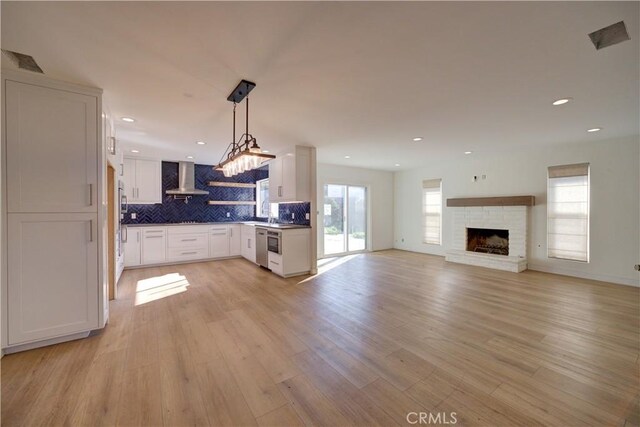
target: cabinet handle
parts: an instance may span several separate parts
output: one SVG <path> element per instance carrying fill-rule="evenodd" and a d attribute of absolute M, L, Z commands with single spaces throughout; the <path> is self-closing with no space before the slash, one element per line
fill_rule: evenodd
<path fill-rule="evenodd" d="M 230 237 L 233 237 L 233 229 L 231 228 L 229 229 L 230 233 Z"/>
<path fill-rule="evenodd" d="M 136 240 L 139 244 L 140 240 L 140 234 L 139 230 L 136 234 Z"/>
<path fill-rule="evenodd" d="M 93 230 L 93 220 L 91 220 L 89 221 L 90 233 L 90 237 L 89 241 L 92 242 L 94 241 Z"/>
<path fill-rule="evenodd" d="M 197 254 L 197 252 L 182 252 L 181 255 L 193 255 Z"/>
<path fill-rule="evenodd" d="M 163 236 L 158 235 L 156 236 L 145 236 L 146 239 L 155 238 L 162 238 Z"/>
<path fill-rule="evenodd" d="M 271 263 L 276 265 L 280 265 L 280 264 L 274 261 L 268 261 Z"/>
<path fill-rule="evenodd" d="M 193 239 L 183 239 L 180 241 L 185 242 L 194 241 L 198 240 L 195 238 L 191 238 Z"/>
<path fill-rule="evenodd" d="M 278 196 L 281 197 L 282 197 L 282 186 L 278 186 Z"/>
<path fill-rule="evenodd" d="M 122 198 L 122 202 L 124 207 L 121 207 L 121 213 L 128 213 L 128 197 L 125 195 L 123 195 Z"/>
<path fill-rule="evenodd" d="M 219 235 L 222 236 L 227 234 L 223 232 L 220 232 L 216 233 L 212 233 L 212 235 L 216 235 L 217 236 Z"/>
<path fill-rule="evenodd" d="M 124 232 L 124 237 L 122 242 L 125 243 L 127 243 L 128 239 L 128 229 L 127 227 L 123 227 L 121 231 L 121 234 L 123 230 Z"/>
<path fill-rule="evenodd" d="M 163 230 L 146 230 L 145 233 L 162 233 L 165 231 Z"/>
<path fill-rule="evenodd" d="M 249 240 L 251 239 L 247 240 L 248 244 L 248 248 L 251 249 L 251 240 Z"/>
<path fill-rule="evenodd" d="M 93 184 L 89 183 L 91 184 L 88 184 L 89 190 L 89 206 L 93 206 Z"/>

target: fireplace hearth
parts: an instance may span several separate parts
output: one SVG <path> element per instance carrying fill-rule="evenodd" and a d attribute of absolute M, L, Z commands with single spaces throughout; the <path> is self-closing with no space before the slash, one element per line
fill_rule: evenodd
<path fill-rule="evenodd" d="M 509 231 L 504 229 L 471 228 L 467 228 L 466 231 L 466 250 L 470 252 L 482 253 L 509 256 Z"/>

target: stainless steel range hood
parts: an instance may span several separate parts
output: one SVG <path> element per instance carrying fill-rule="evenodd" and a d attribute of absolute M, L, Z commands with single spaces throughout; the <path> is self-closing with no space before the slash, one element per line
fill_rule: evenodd
<path fill-rule="evenodd" d="M 193 162 L 179 162 L 179 170 L 178 174 L 179 184 L 179 188 L 172 189 L 166 191 L 166 194 L 171 195 L 209 195 L 208 191 L 195 189 L 195 170 Z"/>

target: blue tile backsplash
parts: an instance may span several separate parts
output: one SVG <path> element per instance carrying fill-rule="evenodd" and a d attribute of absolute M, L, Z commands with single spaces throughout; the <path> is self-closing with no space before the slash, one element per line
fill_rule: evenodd
<path fill-rule="evenodd" d="M 216 171 L 209 165 L 195 165 L 195 187 L 209 192 L 209 196 L 203 195 L 196 195 L 189 199 L 189 203 L 185 204 L 183 200 L 174 200 L 172 196 L 165 194 L 166 190 L 176 188 L 178 184 L 178 162 L 162 162 L 162 188 L 163 200 L 162 204 L 144 205 L 129 205 L 128 212 L 121 221 L 125 224 L 178 223 L 187 221 L 202 222 L 214 222 L 263 220 L 255 217 L 255 205 L 207 205 L 208 200 L 242 200 L 251 201 L 255 200 L 255 188 L 219 187 L 208 187 L 208 181 L 219 181 L 245 183 L 254 183 L 258 180 L 268 178 L 268 169 L 257 169 L 229 178 L 224 177 L 222 172 Z M 310 225 L 304 216 L 310 212 L 310 203 L 279 204 L 279 220 L 285 222 L 291 222 L 291 213 L 295 214 L 294 224 Z M 137 218 L 132 221 L 130 213 L 137 213 Z"/>

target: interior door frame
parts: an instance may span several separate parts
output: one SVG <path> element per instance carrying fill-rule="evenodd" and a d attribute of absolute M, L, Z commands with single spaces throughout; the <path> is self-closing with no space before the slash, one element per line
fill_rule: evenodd
<path fill-rule="evenodd" d="M 319 233 L 319 245 L 320 247 L 318 259 L 330 258 L 363 253 L 371 252 L 371 228 L 372 222 L 371 199 L 371 190 L 370 185 L 359 183 L 348 183 L 342 182 L 328 181 L 322 183 L 322 194 L 321 192 L 322 201 L 321 206 L 324 206 L 324 190 L 325 186 L 330 185 L 342 186 L 346 187 L 345 198 L 347 208 L 348 206 L 349 187 L 359 187 L 365 189 L 366 205 L 366 231 L 365 248 L 362 250 L 352 251 L 348 251 L 348 244 L 347 220 L 348 212 L 345 213 L 345 245 L 347 251 L 338 253 L 326 254 L 324 249 L 324 209 L 318 209 L 319 213 L 318 227 Z"/>

